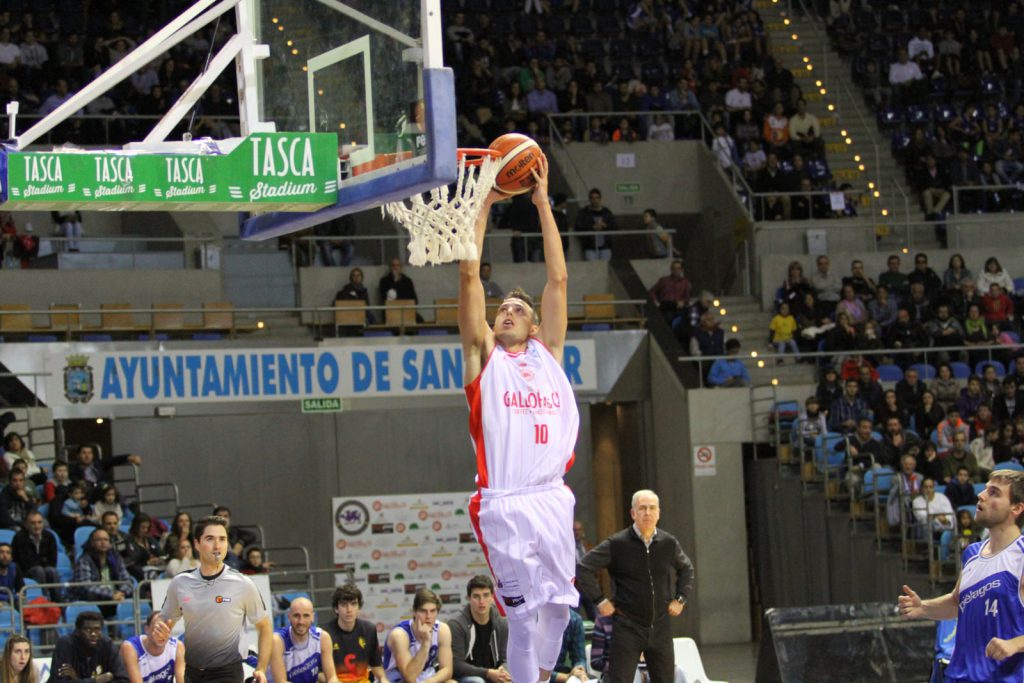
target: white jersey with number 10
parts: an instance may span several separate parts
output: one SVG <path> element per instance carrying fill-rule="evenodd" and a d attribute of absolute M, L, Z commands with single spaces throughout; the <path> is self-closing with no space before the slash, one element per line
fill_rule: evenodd
<path fill-rule="evenodd" d="M 530 338 L 524 352 L 510 353 L 496 345 L 479 376 L 465 388 L 470 409 L 470 431 L 476 452 L 478 488 L 509 490 L 559 483 L 572 464 L 579 425 L 579 415 L 572 388 L 562 368 L 545 346 L 535 338 Z"/>

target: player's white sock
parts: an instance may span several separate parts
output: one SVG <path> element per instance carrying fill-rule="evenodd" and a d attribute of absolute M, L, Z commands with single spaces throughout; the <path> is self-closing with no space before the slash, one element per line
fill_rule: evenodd
<path fill-rule="evenodd" d="M 534 649 L 534 636 L 537 626 L 537 614 L 534 612 L 524 616 L 518 616 L 508 615 L 509 631 L 507 653 L 508 669 L 514 683 L 530 683 L 537 680 L 539 669 L 537 655 Z"/>
<path fill-rule="evenodd" d="M 569 607 L 565 605 L 547 604 L 538 609 L 538 621 L 534 636 L 534 645 L 537 655 L 537 660 L 541 668 L 549 671 L 554 669 L 560 652 L 564 632 L 569 622 Z"/>

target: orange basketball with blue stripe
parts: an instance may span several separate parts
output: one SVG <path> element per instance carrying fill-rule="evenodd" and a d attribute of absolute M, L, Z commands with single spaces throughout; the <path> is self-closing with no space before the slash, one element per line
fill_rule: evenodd
<path fill-rule="evenodd" d="M 535 141 L 528 136 L 516 133 L 510 133 L 501 136 L 493 141 L 490 145 L 490 149 L 500 152 L 499 170 L 495 182 L 495 188 L 501 192 L 511 195 L 516 195 L 531 191 L 536 183 L 531 172 L 538 164 L 542 154 L 540 147 Z"/>

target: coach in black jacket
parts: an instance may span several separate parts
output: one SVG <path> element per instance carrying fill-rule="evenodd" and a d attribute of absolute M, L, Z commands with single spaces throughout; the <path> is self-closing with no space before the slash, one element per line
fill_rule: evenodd
<path fill-rule="evenodd" d="M 634 524 L 606 539 L 582 558 L 577 567 L 577 587 L 595 603 L 601 616 L 615 615 L 608 673 L 611 683 L 631 683 L 642 652 L 645 659 L 652 683 L 669 683 L 674 680 L 674 652 L 668 618 L 682 613 L 693 584 L 694 568 L 675 537 L 657 528 L 660 513 L 658 496 L 652 491 L 642 489 L 633 495 L 631 513 Z M 614 584 L 614 603 L 603 595 L 597 579 L 597 571 L 608 569 Z"/>

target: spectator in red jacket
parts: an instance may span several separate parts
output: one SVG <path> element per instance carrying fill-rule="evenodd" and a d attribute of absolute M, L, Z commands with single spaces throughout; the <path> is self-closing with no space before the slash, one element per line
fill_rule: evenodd
<path fill-rule="evenodd" d="M 982 305 L 985 319 L 987 323 L 999 323 L 1001 328 L 1012 322 L 1014 315 L 1014 307 L 1012 299 L 1004 293 L 1001 287 L 994 283 L 990 285 L 989 292 L 982 297 Z"/>

